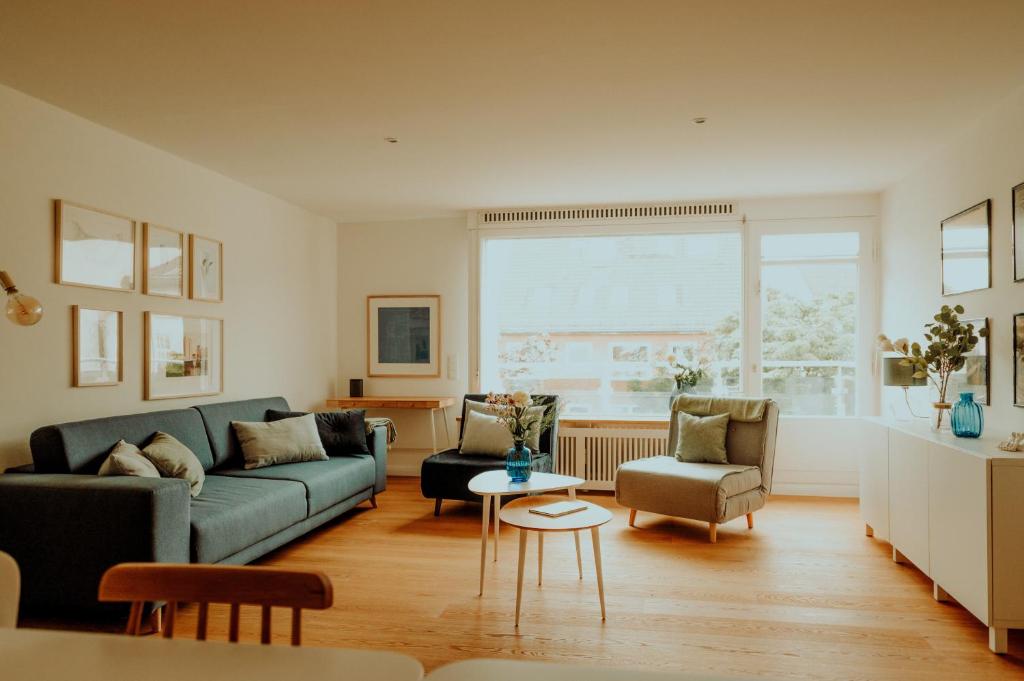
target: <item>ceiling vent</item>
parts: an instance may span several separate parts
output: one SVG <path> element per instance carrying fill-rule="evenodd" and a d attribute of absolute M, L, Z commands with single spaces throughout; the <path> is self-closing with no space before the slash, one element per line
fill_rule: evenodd
<path fill-rule="evenodd" d="M 729 217 L 734 216 L 735 205 L 731 202 L 701 202 L 660 205 L 635 205 L 595 207 L 507 209 L 479 211 L 478 216 L 478 225 L 483 226 L 487 225 L 584 222 L 601 221 L 648 221 L 661 218 L 686 218 Z"/>

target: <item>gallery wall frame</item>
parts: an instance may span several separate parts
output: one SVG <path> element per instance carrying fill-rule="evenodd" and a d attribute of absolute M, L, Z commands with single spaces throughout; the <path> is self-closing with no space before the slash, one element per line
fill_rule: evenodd
<path fill-rule="evenodd" d="M 367 376 L 373 377 L 416 378 L 435 378 L 440 377 L 442 339 L 441 296 L 437 294 L 381 294 L 367 296 Z"/>
<path fill-rule="evenodd" d="M 223 245 L 221 241 L 195 234 L 189 234 L 189 295 L 192 300 L 211 302 L 223 302 Z"/>
<path fill-rule="evenodd" d="M 1013 316 L 1014 378 L 1014 405 L 1018 407 L 1024 407 L 1024 313 L 1019 313 Z"/>
<path fill-rule="evenodd" d="M 119 310 L 110 310 L 74 305 L 70 307 L 72 312 L 72 387 L 99 387 L 119 385 L 124 379 L 124 312 Z M 111 330 L 110 325 L 116 326 Z"/>
<path fill-rule="evenodd" d="M 1011 189 L 1012 219 L 1012 240 L 1013 274 L 1015 283 L 1024 281 L 1024 181 Z"/>
<path fill-rule="evenodd" d="M 972 392 L 976 403 L 983 405 L 991 405 L 991 331 L 989 318 L 973 318 L 960 320 L 965 324 L 972 324 L 977 332 L 985 329 L 986 336 L 979 336 L 979 342 L 971 352 L 965 358 L 965 367 L 951 375 L 948 394 L 955 398 L 962 392 Z"/>
<path fill-rule="evenodd" d="M 133 293 L 136 287 L 135 282 L 136 242 L 137 222 L 132 218 L 108 211 L 57 198 L 54 203 L 55 243 L 55 283 L 65 285 Z"/>
<path fill-rule="evenodd" d="M 947 218 L 940 223 L 940 283 L 943 296 L 955 295 L 990 288 L 992 284 L 991 249 L 991 199 L 986 199 Z M 979 251 L 984 253 L 984 265 L 980 263 Z"/>
<path fill-rule="evenodd" d="M 155 400 L 216 395 L 222 393 L 224 388 L 224 319 L 203 316 L 162 313 L 147 311 L 144 316 L 144 400 Z"/>
<path fill-rule="evenodd" d="M 142 225 L 143 238 L 142 242 L 143 264 L 143 293 L 152 296 L 179 299 L 185 297 L 185 232 L 147 222 Z M 169 253 L 159 253 L 165 250 Z M 175 250 L 177 265 L 174 257 Z"/>

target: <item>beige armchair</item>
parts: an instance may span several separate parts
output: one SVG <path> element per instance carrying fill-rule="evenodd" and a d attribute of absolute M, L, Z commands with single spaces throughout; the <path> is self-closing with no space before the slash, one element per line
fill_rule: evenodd
<path fill-rule="evenodd" d="M 667 456 L 657 456 L 624 463 L 618 468 L 615 487 L 617 503 L 630 508 L 629 524 L 634 528 L 638 510 L 708 522 L 710 543 L 717 542 L 717 525 L 745 515 L 749 529 L 753 529 L 753 513 L 764 506 L 771 489 L 779 411 L 777 403 L 768 399 L 721 398 L 680 395 L 672 403 Z M 679 427 L 676 415 L 680 410 L 696 416 L 730 413 L 726 444 L 728 464 L 679 462 L 674 455 L 679 437 Z"/>

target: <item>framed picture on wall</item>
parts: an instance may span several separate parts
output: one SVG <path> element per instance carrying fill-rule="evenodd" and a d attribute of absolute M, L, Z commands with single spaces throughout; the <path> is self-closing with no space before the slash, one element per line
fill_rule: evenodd
<path fill-rule="evenodd" d="M 1024 407 L 1024 313 L 1015 314 L 1013 321 L 1014 335 L 1014 405 L 1020 407 Z"/>
<path fill-rule="evenodd" d="M 973 392 L 975 402 L 984 405 L 990 405 L 990 375 L 989 340 L 991 336 L 988 318 L 964 319 L 963 323 L 973 325 L 976 333 L 984 329 L 988 336 L 979 336 L 979 341 L 975 347 L 965 358 L 964 368 L 950 375 L 948 394 L 955 399 L 961 392 Z"/>
<path fill-rule="evenodd" d="M 122 311 L 95 309 L 73 305 L 72 310 L 73 343 L 72 382 L 73 387 L 115 386 L 123 381 L 123 336 L 124 332 L 123 315 Z"/>
<path fill-rule="evenodd" d="M 1024 182 L 1012 188 L 1012 238 L 1014 265 L 1014 281 L 1024 281 Z"/>
<path fill-rule="evenodd" d="M 58 199 L 55 203 L 56 246 L 55 261 L 55 281 L 59 284 L 132 292 L 135 288 L 135 221 L 127 217 Z"/>
<path fill-rule="evenodd" d="M 190 239 L 189 260 L 190 268 L 190 297 L 194 300 L 212 302 L 223 302 L 223 246 L 221 242 L 213 239 L 191 234 Z"/>
<path fill-rule="evenodd" d="M 185 236 L 182 232 L 148 223 L 143 223 L 143 293 L 149 295 L 176 298 L 182 298 L 184 294 L 184 267 Z"/>
<path fill-rule="evenodd" d="M 440 377 L 441 328 L 440 324 L 441 300 L 440 295 L 372 295 L 367 297 L 367 374 L 371 377 Z"/>
<path fill-rule="evenodd" d="M 151 400 L 214 395 L 223 392 L 223 321 L 219 319 L 145 312 L 145 400 Z"/>
<path fill-rule="evenodd" d="M 942 221 L 940 229 L 941 237 L 941 279 L 943 295 L 952 295 L 991 287 L 990 246 L 990 200 L 986 200 Z"/>

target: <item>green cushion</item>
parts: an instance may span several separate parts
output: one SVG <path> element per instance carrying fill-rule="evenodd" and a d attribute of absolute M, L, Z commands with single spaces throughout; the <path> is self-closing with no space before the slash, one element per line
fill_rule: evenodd
<path fill-rule="evenodd" d="M 711 463 L 724 464 L 728 463 L 725 444 L 729 421 L 729 413 L 705 417 L 693 416 L 684 412 L 677 412 L 679 428 L 679 439 L 675 454 L 679 461 L 687 463 Z"/>
<path fill-rule="evenodd" d="M 192 500 L 190 507 L 191 545 L 191 558 L 193 562 L 208 563 L 217 562 L 305 519 L 307 514 L 306 489 L 301 483 L 282 480 L 270 480 L 209 475 L 200 496 Z"/>
<path fill-rule="evenodd" d="M 158 478 L 162 477 L 154 464 L 147 459 L 136 445 L 121 440 L 114 447 L 111 452 L 98 471 L 98 476 L 128 476 Z"/>
<path fill-rule="evenodd" d="M 171 435 L 161 432 L 157 432 L 149 443 L 140 452 L 154 465 L 162 477 L 176 478 L 186 480 L 190 485 L 190 493 L 192 497 L 197 497 L 202 490 L 205 478 L 205 474 L 202 464 L 191 450 Z"/>
<path fill-rule="evenodd" d="M 243 453 L 244 469 L 254 469 L 279 464 L 324 460 L 329 459 L 320 439 L 314 415 L 307 414 L 302 416 L 270 422 L 249 422 L 233 421 L 232 425 Z"/>
<path fill-rule="evenodd" d="M 374 460 L 370 455 L 354 455 L 342 457 L 334 457 L 329 460 L 277 465 L 256 469 L 229 469 L 218 471 L 216 475 L 253 479 L 289 480 L 300 483 L 305 487 L 308 508 L 307 515 L 311 516 L 374 486 L 376 468 Z"/>

